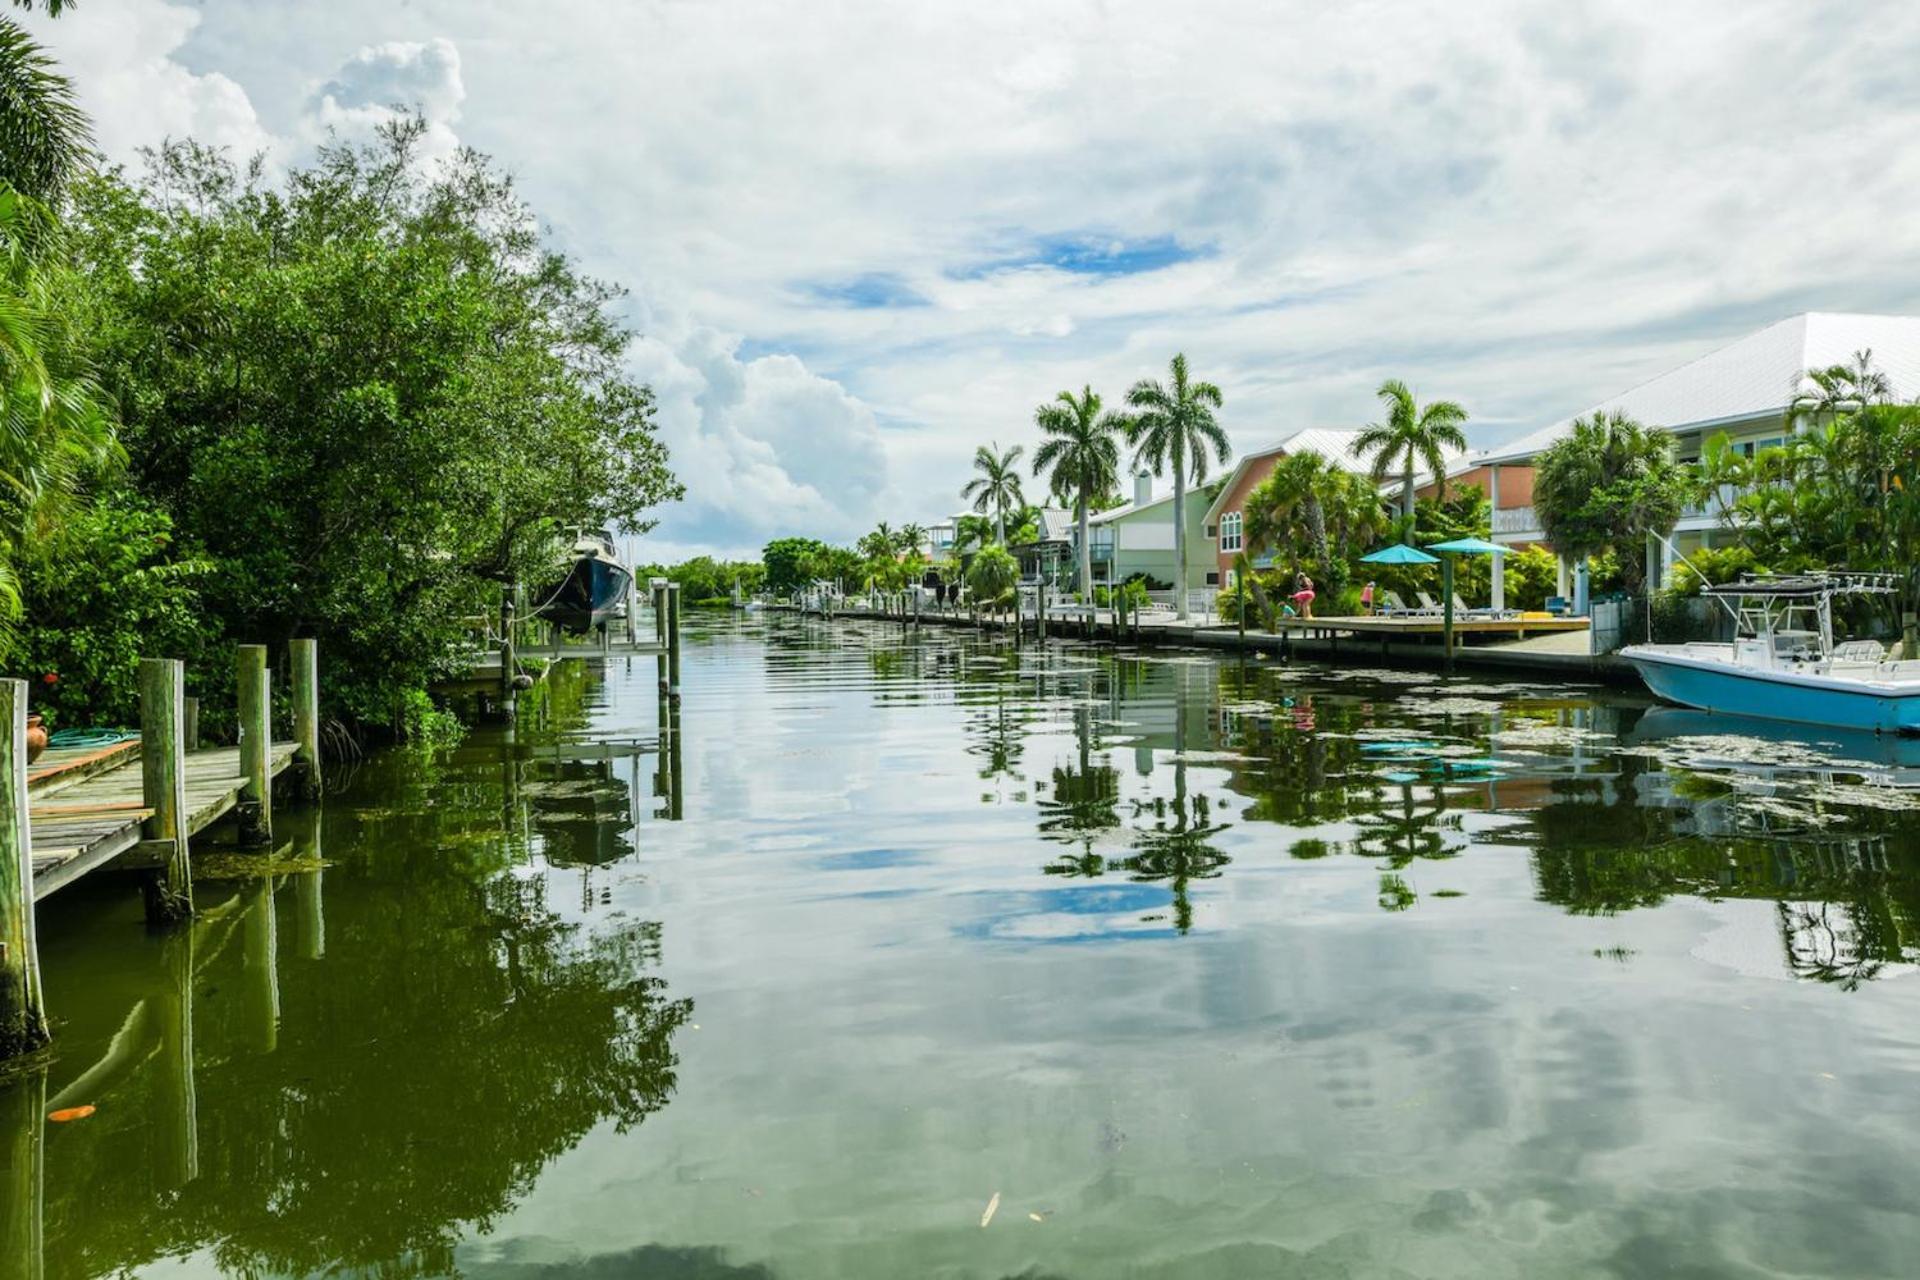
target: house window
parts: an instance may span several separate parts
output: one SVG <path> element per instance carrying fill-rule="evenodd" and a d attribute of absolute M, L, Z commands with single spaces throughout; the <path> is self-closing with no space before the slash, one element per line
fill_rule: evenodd
<path fill-rule="evenodd" d="M 1218 535 L 1218 527 L 1214 524 L 1208 523 L 1204 526 L 1205 530 L 1205 536 L 1209 539 L 1215 539 Z"/>
<path fill-rule="evenodd" d="M 1205 576 L 1207 586 L 1213 586 L 1217 587 L 1220 583 L 1220 574 L 1216 571 L 1208 571 Z"/>
<path fill-rule="evenodd" d="M 1242 513 L 1234 512 L 1223 516 L 1219 525 L 1219 551 L 1224 552 L 1239 552 L 1242 548 Z"/>

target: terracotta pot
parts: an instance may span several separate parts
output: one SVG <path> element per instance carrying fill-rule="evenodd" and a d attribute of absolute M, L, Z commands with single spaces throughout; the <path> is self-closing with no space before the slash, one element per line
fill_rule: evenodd
<path fill-rule="evenodd" d="M 36 714 L 29 714 L 27 718 L 25 737 L 27 750 L 28 762 L 32 763 L 45 751 L 49 743 L 49 731 L 44 727 L 43 718 Z"/>

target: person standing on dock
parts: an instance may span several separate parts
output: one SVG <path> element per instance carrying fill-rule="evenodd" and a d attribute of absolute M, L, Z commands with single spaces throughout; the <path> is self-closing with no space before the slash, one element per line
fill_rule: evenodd
<path fill-rule="evenodd" d="M 1303 570 L 1297 576 L 1297 588 L 1292 597 L 1302 618 L 1311 620 L 1312 616 L 1312 604 L 1316 596 L 1313 581 Z"/>

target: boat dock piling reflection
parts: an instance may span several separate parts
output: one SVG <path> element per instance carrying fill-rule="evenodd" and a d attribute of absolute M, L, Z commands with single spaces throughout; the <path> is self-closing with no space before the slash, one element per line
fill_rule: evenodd
<path fill-rule="evenodd" d="M 54 749 L 29 767 L 25 735 L 28 686 L 19 680 L 0 680 L 0 1059 L 35 1050 L 50 1038 L 42 1000 L 33 904 L 101 868 L 143 870 L 147 919 L 158 924 L 184 919 L 193 913 L 190 840 L 232 812 L 242 847 L 268 847 L 273 837 L 275 779 L 289 773 L 301 795 L 312 800 L 321 794 L 317 645 L 307 638 L 290 645 L 296 738 L 273 742 L 271 678 L 266 645 L 237 646 L 238 743 L 231 747 L 199 749 L 197 714 L 188 721 L 184 663 L 176 659 L 152 658 L 140 660 L 141 734 L 110 746 Z"/>

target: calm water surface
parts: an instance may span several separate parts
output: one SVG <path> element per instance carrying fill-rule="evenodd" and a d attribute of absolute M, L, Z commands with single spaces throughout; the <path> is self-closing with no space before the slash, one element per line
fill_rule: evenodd
<path fill-rule="evenodd" d="M 150 936 L 125 885 L 87 887 L 46 904 L 41 937 L 59 1054 L 48 1069 L 0 1089 L 6 1275 L 820 1278 L 1910 1276 L 1920 1269 L 1920 822 L 1920 752 L 1710 721 L 1594 690 L 998 642 L 950 632 L 762 617 L 716 620 L 688 652 L 677 761 L 648 747 L 660 720 L 652 661 L 566 672 L 513 734 L 485 730 L 443 759 L 391 754 L 338 774 L 322 809 L 281 811 L 282 875 L 201 883 L 192 927 Z M 95 1104 L 87 1120 L 40 1126 L 45 1110 Z"/>

